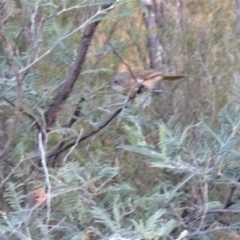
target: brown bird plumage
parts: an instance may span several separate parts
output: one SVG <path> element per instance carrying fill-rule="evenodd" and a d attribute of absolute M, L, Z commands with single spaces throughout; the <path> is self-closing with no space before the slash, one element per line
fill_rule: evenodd
<path fill-rule="evenodd" d="M 157 82 L 161 81 L 162 80 L 177 80 L 186 76 L 182 75 L 163 75 L 159 72 L 152 70 L 136 70 L 131 72 L 129 71 L 119 73 L 113 76 L 110 81 L 111 87 L 114 90 L 130 97 L 135 97 L 137 93 L 139 93 L 140 92 L 142 88 L 153 89 Z"/>

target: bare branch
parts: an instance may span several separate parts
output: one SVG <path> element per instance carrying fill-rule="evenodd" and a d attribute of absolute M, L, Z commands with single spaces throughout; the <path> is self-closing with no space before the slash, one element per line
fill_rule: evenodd
<path fill-rule="evenodd" d="M 92 136 L 97 133 L 109 124 L 121 111 L 125 108 L 127 104 L 133 100 L 133 98 L 129 98 L 127 102 L 120 108 L 114 112 L 112 116 L 103 123 L 96 129 L 82 136 L 77 142 L 77 144 L 78 144 Z M 61 149 L 57 151 L 53 151 L 53 152 L 48 154 L 47 158 L 50 158 L 60 153 L 65 151 L 70 148 L 76 144 L 76 141 L 75 141 L 68 144 Z"/>
<path fill-rule="evenodd" d="M 71 148 L 70 150 L 63 159 L 61 165 L 62 166 L 64 166 L 66 163 L 68 157 L 74 149 L 78 144 L 78 142 L 81 138 L 83 133 L 83 128 L 81 128 L 80 131 L 79 135 L 75 143 Z"/>
<path fill-rule="evenodd" d="M 59 93 L 54 102 L 46 113 L 46 119 L 47 127 L 51 126 L 56 120 L 61 109 L 63 104 L 69 96 L 72 90 L 74 85 L 77 80 L 80 73 L 82 69 L 86 56 L 91 40 L 95 32 L 97 27 L 100 22 L 100 20 L 91 23 L 87 26 L 82 38 L 82 39 L 77 52 L 77 56 L 75 61 L 70 72 L 65 81 Z M 107 12 L 108 9 L 103 10 Z M 99 13 L 98 13 L 94 15 L 99 15 Z"/>
<path fill-rule="evenodd" d="M 137 81 L 137 80 L 134 74 L 133 73 L 132 69 L 131 68 L 124 60 L 118 53 L 111 43 L 108 43 L 112 48 L 114 52 L 124 64 L 128 69 L 134 79 Z"/>
<path fill-rule="evenodd" d="M 82 108 L 82 104 L 85 100 L 82 96 L 78 103 L 72 117 L 71 118 L 67 124 L 66 127 L 69 128 L 76 122 L 78 116 L 79 116 L 81 108 Z"/>
<path fill-rule="evenodd" d="M 50 221 L 51 211 L 51 192 L 52 188 L 51 186 L 49 174 L 46 162 L 46 153 L 44 148 L 43 137 L 42 133 L 39 133 L 38 136 L 39 149 L 41 154 L 41 161 L 43 168 L 45 176 L 45 178 L 47 189 L 47 196 L 48 194 L 47 203 L 47 212 L 46 225 L 48 225 Z"/>

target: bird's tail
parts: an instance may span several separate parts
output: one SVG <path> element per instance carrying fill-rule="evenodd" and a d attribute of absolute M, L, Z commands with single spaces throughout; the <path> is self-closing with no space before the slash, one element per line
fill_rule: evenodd
<path fill-rule="evenodd" d="M 185 77 L 185 75 L 163 75 L 162 78 L 162 80 L 168 80 L 172 81 L 180 79 Z"/>
<path fill-rule="evenodd" d="M 157 72 L 154 72 L 150 73 L 147 77 L 146 79 L 146 76 L 144 80 L 141 84 L 146 87 L 150 89 L 154 88 L 154 85 L 158 82 L 162 80 L 170 80 L 172 81 L 177 80 L 181 78 L 185 77 L 185 75 L 163 75 Z"/>

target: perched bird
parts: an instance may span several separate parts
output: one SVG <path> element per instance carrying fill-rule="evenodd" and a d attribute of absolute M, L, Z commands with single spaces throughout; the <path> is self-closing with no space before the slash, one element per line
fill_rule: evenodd
<path fill-rule="evenodd" d="M 144 88 L 150 90 L 152 90 L 156 84 L 158 82 L 162 80 L 177 80 L 186 76 L 182 75 L 164 75 L 159 72 L 152 70 L 134 70 L 133 72 L 129 71 L 123 72 L 116 74 L 112 77 L 110 81 L 110 85 L 113 90 L 122 94 L 131 97 L 135 97 L 137 93 L 141 93 Z"/>

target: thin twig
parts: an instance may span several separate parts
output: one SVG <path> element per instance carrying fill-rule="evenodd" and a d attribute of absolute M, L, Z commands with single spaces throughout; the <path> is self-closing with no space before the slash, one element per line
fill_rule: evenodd
<path fill-rule="evenodd" d="M 74 112 L 73 115 L 69 121 L 66 126 L 67 128 L 71 128 L 71 127 L 76 121 L 78 116 L 79 116 L 81 108 L 82 108 L 82 104 L 85 100 L 82 96 L 78 103 Z"/>
<path fill-rule="evenodd" d="M 61 223 L 65 222 L 65 221 L 67 217 L 64 217 L 61 221 L 56 224 L 54 224 L 52 228 L 48 231 L 48 234 L 54 230 L 54 229 L 59 227 Z"/>
<path fill-rule="evenodd" d="M 47 201 L 47 212 L 46 225 L 48 225 L 50 221 L 51 213 L 51 192 L 52 188 L 51 186 L 49 174 L 46 162 L 46 153 L 43 145 L 43 138 L 42 133 L 39 133 L 38 136 L 39 149 L 41 154 L 41 161 L 45 176 L 45 178 L 47 189 L 47 196 L 48 194 Z M 46 143 L 46 139 L 45 137 L 45 141 Z"/>
<path fill-rule="evenodd" d="M 108 45 L 110 45 L 114 52 L 124 64 L 128 69 L 130 72 L 132 76 L 136 81 L 137 83 L 137 80 L 131 68 L 124 60 L 118 53 L 112 44 L 108 42 Z"/>
<path fill-rule="evenodd" d="M 80 131 L 79 135 L 75 143 L 71 148 L 70 150 L 63 159 L 61 165 L 62 166 L 64 166 L 66 163 L 68 157 L 74 149 L 78 144 L 78 142 L 81 138 L 83 133 L 83 128 L 81 128 Z"/>

